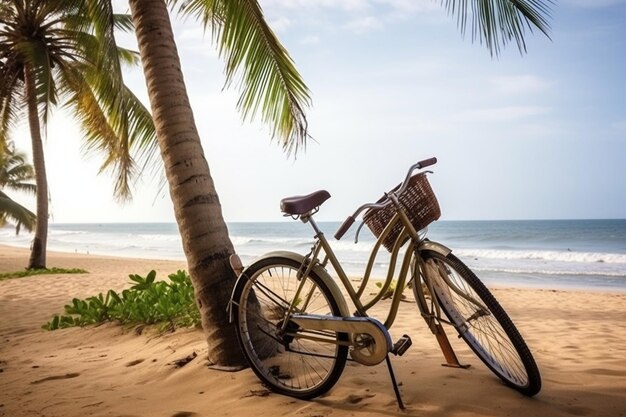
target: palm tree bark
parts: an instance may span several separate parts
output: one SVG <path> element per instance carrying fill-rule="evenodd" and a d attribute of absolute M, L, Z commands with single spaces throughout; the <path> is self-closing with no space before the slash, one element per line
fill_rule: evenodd
<path fill-rule="evenodd" d="M 37 216 L 34 239 L 32 243 L 31 254 L 28 265 L 28 269 L 41 269 L 46 268 L 46 258 L 48 226 L 48 187 L 43 148 L 37 103 L 35 80 L 34 72 L 30 65 L 24 65 L 24 76 L 30 133 L 32 142 L 33 164 L 35 172 L 35 178 L 37 186 L 36 195 L 36 216 Z"/>
<path fill-rule="evenodd" d="M 239 369 L 246 364 L 237 343 L 234 326 L 229 323 L 226 307 L 235 278 L 227 260 L 234 251 L 223 216 L 219 200 L 200 141 L 186 90 L 168 11 L 164 0 L 129 0 L 160 149 L 177 221 L 207 341 L 209 362 L 220 369 Z"/>

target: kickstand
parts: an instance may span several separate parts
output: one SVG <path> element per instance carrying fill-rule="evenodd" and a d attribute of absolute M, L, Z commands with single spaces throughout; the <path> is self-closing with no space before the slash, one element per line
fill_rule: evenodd
<path fill-rule="evenodd" d="M 391 362 L 389 355 L 386 356 L 386 361 L 389 372 L 394 390 L 397 400 L 399 407 L 402 411 L 406 409 L 402 400 L 401 396 L 395 377 Z"/>

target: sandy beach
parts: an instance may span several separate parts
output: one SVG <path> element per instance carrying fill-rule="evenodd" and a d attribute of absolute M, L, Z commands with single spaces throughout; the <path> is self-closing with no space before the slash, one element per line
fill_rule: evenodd
<path fill-rule="evenodd" d="M 129 286 L 128 273 L 144 274 L 154 268 L 161 279 L 187 265 L 181 262 L 116 258 L 68 253 L 48 253 L 48 267 L 85 268 L 88 274 L 44 275 L 0 281 L 0 417 L 36 416 L 159 416 L 168 417 L 199 416 L 512 416 L 626 416 L 626 293 L 498 288 L 493 291 L 519 328 L 537 359 L 543 378 L 543 389 L 535 398 L 526 398 L 501 384 L 459 340 L 453 342 L 461 361 L 473 365 L 467 371 L 441 367 L 442 355 L 414 305 L 404 302 L 392 333 L 394 340 L 405 332 L 413 338 L 413 345 L 404 356 L 392 358 L 407 411 L 399 411 L 384 364 L 368 367 L 349 363 L 336 386 L 326 396 L 310 401 L 302 401 L 267 392 L 249 369 L 234 373 L 225 373 L 208 369 L 203 334 L 198 330 L 182 330 L 162 335 L 149 331 L 138 334 L 133 330 L 111 324 L 46 332 L 40 327 L 74 297 L 87 297 L 111 289 L 120 290 Z M 0 273 L 21 270 L 27 264 L 28 250 L 0 245 Z M 198 356 L 180 369 L 173 363 L 194 353 Z"/>

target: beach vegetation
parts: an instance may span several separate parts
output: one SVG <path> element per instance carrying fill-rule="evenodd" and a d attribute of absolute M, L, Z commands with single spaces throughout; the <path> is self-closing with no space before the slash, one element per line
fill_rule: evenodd
<path fill-rule="evenodd" d="M 135 274 L 128 275 L 133 285 L 128 289 L 119 292 L 112 290 L 84 299 L 74 298 L 71 303 L 65 306 L 65 315 L 56 315 L 47 323 L 41 327 L 49 330 L 98 324 L 106 322 L 115 322 L 125 325 L 156 325 L 160 331 L 173 330 L 178 327 L 197 327 L 201 325 L 200 314 L 195 303 L 194 292 L 189 274 L 185 271 L 180 270 L 168 276 L 169 281 L 156 281 L 156 273 L 153 269 L 145 277 Z"/>
<path fill-rule="evenodd" d="M 96 17 L 100 11 L 84 0 L 63 0 L 51 1 L 29 0 L 3 0 L 0 6 L 0 142 L 6 142 L 17 124 L 26 118 L 30 129 L 34 170 L 36 183 L 36 221 L 28 268 L 45 268 L 49 211 L 49 198 L 42 140 L 53 109 L 63 106 L 75 117 L 83 132 L 86 150 L 101 153 L 105 156 L 100 171 L 111 170 L 115 178 L 114 195 L 121 200 L 129 199 L 131 191 L 131 180 L 142 164 L 147 164 L 156 150 L 156 140 L 151 115 L 124 83 L 122 76 L 122 66 L 137 64 L 140 60 L 136 53 L 116 46 L 113 29 L 128 31 L 132 30 L 129 16 L 109 13 L 107 24 L 99 24 Z M 110 2 L 101 2 L 103 7 L 111 8 Z"/>
<path fill-rule="evenodd" d="M 86 270 L 78 268 L 65 268 L 51 267 L 53 268 L 39 269 L 34 269 L 4 273 L 0 273 L 0 281 L 3 280 L 15 278 L 19 278 L 31 276 L 42 275 L 70 274 L 78 274 L 89 273 Z"/>
<path fill-rule="evenodd" d="M 397 280 L 393 280 L 383 294 L 382 293 L 381 299 L 383 300 L 392 298 L 397 288 Z M 400 289 L 402 293 L 400 297 L 401 301 L 406 299 L 406 297 L 403 293 L 406 287 L 404 287 Z M 383 284 L 383 282 L 376 282 L 375 285 L 382 290 Z"/>
<path fill-rule="evenodd" d="M 0 227 L 5 226 L 9 220 L 14 223 L 16 228 L 16 233 L 18 235 L 22 226 L 29 231 L 33 231 L 36 221 L 36 215 L 26 208 L 9 197 L 4 191 L 5 189 L 34 194 L 36 190 L 36 186 L 33 182 L 34 178 L 34 170 L 32 166 L 26 162 L 26 157 L 23 153 L 16 151 L 11 143 L 4 143 L 0 145 Z"/>

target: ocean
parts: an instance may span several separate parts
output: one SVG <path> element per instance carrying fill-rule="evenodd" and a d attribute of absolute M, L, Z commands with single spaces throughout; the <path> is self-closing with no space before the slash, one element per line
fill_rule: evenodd
<path fill-rule="evenodd" d="M 616 220 L 535 220 L 513 221 L 437 221 L 427 229 L 427 238 L 445 244 L 488 285 L 535 287 L 550 289 L 572 288 L 626 291 L 626 219 Z M 180 237 L 175 223 L 91 223 L 87 224 L 50 224 L 48 250 L 155 259 L 184 260 Z M 309 225 L 296 221 L 228 223 L 229 232 L 236 250 L 245 264 L 268 251 L 277 250 L 289 250 L 305 254 L 311 249 L 313 232 Z M 353 243 L 357 223 L 341 241 L 336 241 L 333 237 L 341 222 L 320 222 L 319 226 L 324 231 L 349 276 L 359 276 L 363 272 L 375 239 L 365 226 L 361 231 L 358 244 Z M 0 244 L 22 247 L 29 247 L 32 236 L 23 232 L 16 237 L 13 228 L 0 228 Z M 384 277 L 388 262 L 387 252 L 377 257 L 373 276 Z"/>

